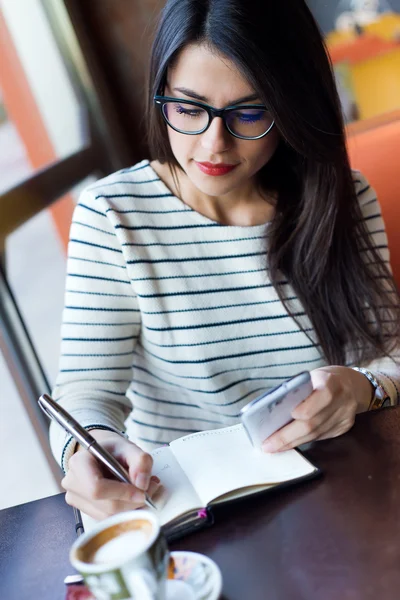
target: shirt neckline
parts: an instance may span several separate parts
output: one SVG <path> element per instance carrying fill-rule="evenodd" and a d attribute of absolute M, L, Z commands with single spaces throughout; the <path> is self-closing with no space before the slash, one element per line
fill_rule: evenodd
<path fill-rule="evenodd" d="M 170 199 L 183 210 L 184 210 L 193 218 L 200 222 L 211 225 L 220 227 L 228 231 L 232 231 L 258 233 L 264 233 L 270 224 L 270 221 L 262 224 L 249 226 L 227 225 L 214 220 L 207 217 L 198 212 L 183 202 L 180 198 L 173 194 L 169 187 L 164 182 L 155 171 L 150 164 L 150 160 L 145 160 L 146 168 L 155 180 L 154 183 L 162 193 L 170 195 Z"/>

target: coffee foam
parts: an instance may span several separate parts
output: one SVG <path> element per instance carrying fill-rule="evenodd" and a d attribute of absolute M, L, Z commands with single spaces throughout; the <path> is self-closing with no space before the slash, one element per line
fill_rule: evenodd
<path fill-rule="evenodd" d="M 112 539 L 100 547 L 95 553 L 92 560 L 93 564 L 105 564 L 113 562 L 120 562 L 129 556 L 129 557 L 133 557 L 146 550 L 150 536 L 146 531 L 140 530 L 126 532 Z"/>
<path fill-rule="evenodd" d="M 125 559 L 137 556 L 146 549 L 154 531 L 153 525 L 150 521 L 143 519 L 136 519 L 111 526 L 100 532 L 92 538 L 82 547 L 77 550 L 77 559 L 89 564 L 105 564 L 124 561 Z"/>

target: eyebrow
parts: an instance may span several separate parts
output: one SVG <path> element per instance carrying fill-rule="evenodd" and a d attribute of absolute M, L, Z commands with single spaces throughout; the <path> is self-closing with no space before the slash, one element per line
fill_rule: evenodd
<path fill-rule="evenodd" d="M 172 89 L 183 94 L 189 97 L 203 102 L 208 103 L 209 101 L 206 97 L 201 95 L 197 93 L 192 90 L 185 88 L 177 87 Z M 238 105 L 243 103 L 257 100 L 260 97 L 256 94 L 252 94 L 247 96 L 237 99 L 229 103 L 229 106 Z"/>

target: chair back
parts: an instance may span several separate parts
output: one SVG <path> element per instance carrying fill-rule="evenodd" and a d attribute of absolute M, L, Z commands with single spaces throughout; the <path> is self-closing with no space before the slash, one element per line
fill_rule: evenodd
<path fill-rule="evenodd" d="M 400 110 L 390 115 L 385 115 L 379 120 L 357 124 L 348 128 L 348 147 L 352 167 L 361 171 L 375 189 L 380 203 L 388 237 L 391 265 L 397 285 L 400 289 Z"/>

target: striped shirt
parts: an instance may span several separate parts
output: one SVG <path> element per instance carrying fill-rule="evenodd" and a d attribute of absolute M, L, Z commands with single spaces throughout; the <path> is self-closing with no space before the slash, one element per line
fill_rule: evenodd
<path fill-rule="evenodd" d="M 267 265 L 268 224 L 242 227 L 222 225 L 196 212 L 171 193 L 146 160 L 131 168 L 122 170 L 95 183 L 84 191 L 75 210 L 70 236 L 60 367 L 53 396 L 84 425 L 128 432 L 130 439 L 148 451 L 187 433 L 236 424 L 242 407 L 259 394 L 303 370 L 311 370 L 326 364 L 311 324 L 290 285 L 285 281 L 283 290 L 307 335 L 286 311 L 269 279 Z M 356 190 L 368 228 L 384 259 L 388 261 L 387 239 L 375 193 L 360 173 L 354 172 Z M 54 454 L 65 466 L 74 446 L 56 425 L 51 427 L 51 441 Z M 385 360 L 376 361 L 374 368 L 388 373 L 385 382 L 395 404 L 400 380 L 399 371 Z"/>

